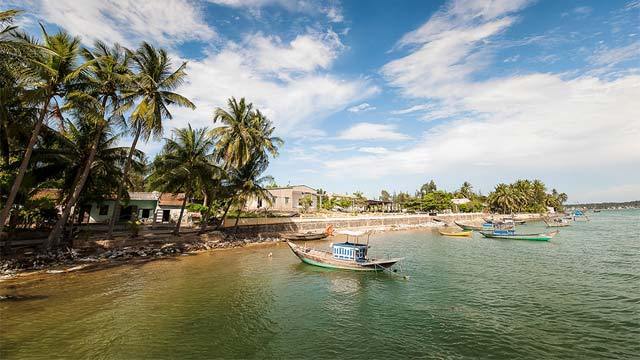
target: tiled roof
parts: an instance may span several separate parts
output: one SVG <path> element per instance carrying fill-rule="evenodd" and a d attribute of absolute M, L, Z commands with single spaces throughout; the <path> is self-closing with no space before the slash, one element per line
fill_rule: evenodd
<path fill-rule="evenodd" d="M 170 193 L 162 193 L 159 200 L 159 205 L 162 206 L 181 206 L 185 196 L 185 193 L 172 194 Z"/>
<path fill-rule="evenodd" d="M 129 196 L 130 200 L 158 200 L 160 193 L 158 192 L 129 192 Z"/>

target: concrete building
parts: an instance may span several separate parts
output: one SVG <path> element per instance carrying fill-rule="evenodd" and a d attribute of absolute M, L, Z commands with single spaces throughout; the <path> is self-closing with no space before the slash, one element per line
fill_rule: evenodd
<path fill-rule="evenodd" d="M 281 187 L 268 189 L 273 198 L 272 200 L 272 204 L 270 205 L 265 201 L 253 198 L 248 201 L 245 208 L 250 211 L 263 210 L 283 211 L 294 212 L 303 212 L 303 207 L 300 201 L 306 196 L 310 196 L 312 201 L 308 211 L 314 211 L 318 209 L 318 191 L 306 185 L 292 185 L 294 186 Z"/>
<path fill-rule="evenodd" d="M 155 223 L 164 223 L 177 222 L 182 204 L 185 198 L 185 193 L 172 194 L 168 193 L 162 193 L 158 200 L 155 216 Z M 187 221 L 187 217 L 188 216 L 183 216 L 183 222 Z M 187 211 L 185 208 L 185 215 L 186 215 Z"/>
<path fill-rule="evenodd" d="M 123 200 L 118 222 L 123 222 L 131 220 L 135 218 L 145 223 L 167 223 L 176 222 L 179 216 L 181 206 L 185 196 L 185 193 L 172 194 L 153 192 L 130 192 L 128 200 Z M 106 200 L 99 203 L 91 203 L 82 207 L 82 215 L 83 223 L 108 223 L 115 211 L 115 200 Z M 186 215 L 183 220 L 186 221 Z"/>

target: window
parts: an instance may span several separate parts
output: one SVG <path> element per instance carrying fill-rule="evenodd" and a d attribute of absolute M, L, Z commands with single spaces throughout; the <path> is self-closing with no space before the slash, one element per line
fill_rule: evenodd
<path fill-rule="evenodd" d="M 99 208 L 99 215 L 102 216 L 108 215 L 109 207 L 109 205 L 100 205 Z"/>
<path fill-rule="evenodd" d="M 258 199 L 257 202 L 257 207 L 260 208 L 262 207 L 262 199 Z"/>
<path fill-rule="evenodd" d="M 285 204 L 288 204 L 289 202 L 289 197 L 285 197 Z"/>
<path fill-rule="evenodd" d="M 141 218 L 144 219 L 148 219 L 150 215 L 150 209 L 142 209 L 142 211 Z"/>

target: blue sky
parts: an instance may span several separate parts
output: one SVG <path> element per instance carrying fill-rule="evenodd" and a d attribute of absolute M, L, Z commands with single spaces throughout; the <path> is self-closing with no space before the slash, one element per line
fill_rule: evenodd
<path fill-rule="evenodd" d="M 3 8 L 16 6 L 28 11 L 19 24 L 35 33 L 38 20 L 50 28 L 62 27 L 81 37 L 87 46 L 97 39 L 134 47 L 143 39 L 167 48 L 176 60 L 188 61 L 189 80 L 180 91 L 196 103 L 197 110 L 173 109 L 174 119 L 166 123 L 167 137 L 171 128 L 186 126 L 212 126 L 212 112 L 230 96 L 246 97 L 274 121 L 286 143 L 268 171 L 281 184 L 306 184 L 333 192 L 361 191 L 376 197 L 381 189 L 412 192 L 431 178 L 441 187 L 451 191 L 467 180 L 485 194 L 497 183 L 535 177 L 568 194 L 570 202 L 640 199 L 640 0 L 611 1 L 530 1 L 526 0 L 460 1 L 217 0 L 203 1 L 33 0 L 3 3 Z M 160 149 L 161 142 L 150 142 L 142 148 L 151 156 Z"/>

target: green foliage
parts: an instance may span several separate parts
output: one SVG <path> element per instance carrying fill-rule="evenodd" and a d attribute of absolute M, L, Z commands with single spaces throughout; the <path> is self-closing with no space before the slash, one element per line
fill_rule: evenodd
<path fill-rule="evenodd" d="M 512 184 L 498 184 L 493 192 L 488 195 L 488 202 L 491 210 L 495 212 L 506 213 L 522 212 L 539 213 L 543 213 L 547 211 L 547 207 L 553 207 L 558 211 L 562 211 L 563 204 L 567 199 L 566 193 L 558 193 L 554 188 L 551 193 L 546 193 L 546 186 L 539 180 L 518 180 Z"/>
<path fill-rule="evenodd" d="M 381 192 L 380 199 L 382 201 L 390 201 L 391 199 L 391 195 L 386 190 L 382 190 Z"/>
<path fill-rule="evenodd" d="M 306 195 L 299 200 L 299 205 L 302 206 L 303 210 L 304 213 L 308 212 L 310 208 L 313 203 L 313 199 L 311 195 Z"/>
<path fill-rule="evenodd" d="M 406 208 L 411 210 L 418 211 L 430 211 L 435 210 L 440 211 L 452 208 L 452 204 L 453 194 L 442 191 L 435 190 L 425 194 L 421 197 L 414 198 L 410 200 L 406 203 Z"/>
<path fill-rule="evenodd" d="M 53 200 L 46 198 L 36 199 L 28 200 L 25 205 L 18 210 L 15 215 L 17 218 L 17 223 L 19 227 L 28 228 L 35 228 L 37 229 L 53 225 L 58 218 L 58 212 L 55 206 L 55 202 Z"/>
<path fill-rule="evenodd" d="M 139 220 L 135 219 L 137 220 L 132 220 L 127 222 L 127 229 L 129 232 L 131 238 L 135 238 L 138 237 L 142 226 L 142 224 Z"/>

